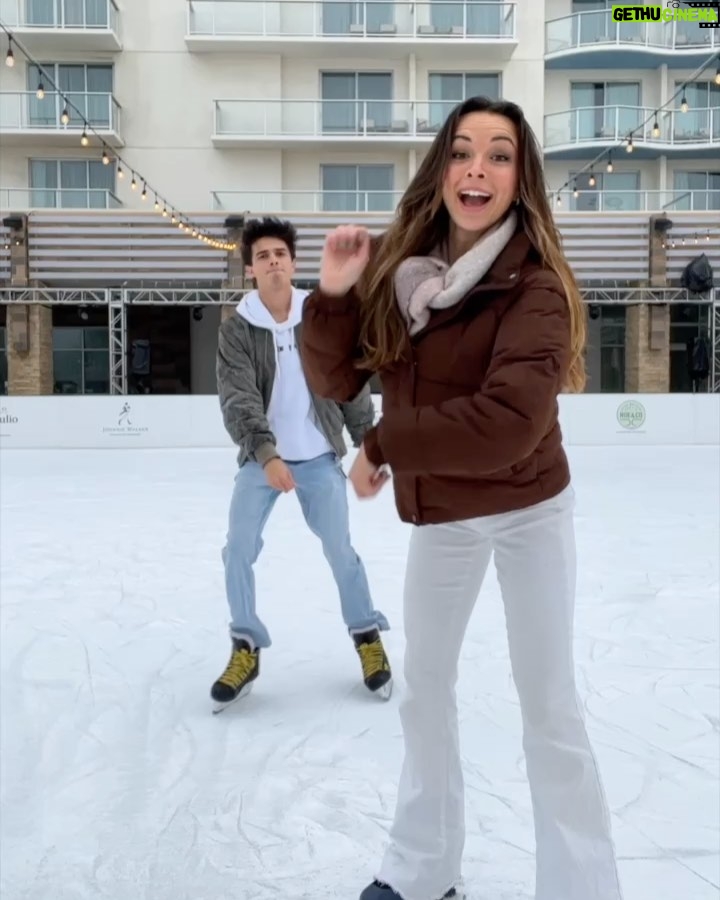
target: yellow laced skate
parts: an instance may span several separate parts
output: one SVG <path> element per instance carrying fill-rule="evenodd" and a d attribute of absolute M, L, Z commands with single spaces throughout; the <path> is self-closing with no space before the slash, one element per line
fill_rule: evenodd
<path fill-rule="evenodd" d="M 233 647 L 230 659 L 223 673 L 211 687 L 211 697 L 219 705 L 214 711 L 219 712 L 235 700 L 249 693 L 259 673 L 259 650 L 254 650 L 246 640 L 233 637 Z"/>
<path fill-rule="evenodd" d="M 371 629 L 366 631 L 353 633 L 352 637 L 361 662 L 364 683 L 369 690 L 385 700 L 390 698 L 392 691 L 392 675 L 391 668 L 382 643 L 378 629 Z"/>

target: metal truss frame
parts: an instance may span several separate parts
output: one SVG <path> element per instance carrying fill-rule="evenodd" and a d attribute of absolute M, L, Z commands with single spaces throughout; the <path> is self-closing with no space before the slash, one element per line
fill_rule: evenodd
<path fill-rule="evenodd" d="M 186 306 L 191 307 L 236 305 L 245 293 L 246 289 L 206 289 L 172 288 L 112 289 L 25 287 L 0 288 L 0 305 L 23 304 L 37 304 L 51 306 L 105 306 L 108 310 L 109 343 L 110 351 L 110 389 L 112 394 L 125 394 L 127 390 L 127 309 L 131 306 Z M 685 288 L 640 286 L 636 287 L 598 287 L 580 286 L 582 296 L 587 305 L 700 305 L 708 307 L 712 353 L 710 383 L 712 392 L 720 393 L 720 289 L 713 288 L 710 297 L 691 296 Z"/>

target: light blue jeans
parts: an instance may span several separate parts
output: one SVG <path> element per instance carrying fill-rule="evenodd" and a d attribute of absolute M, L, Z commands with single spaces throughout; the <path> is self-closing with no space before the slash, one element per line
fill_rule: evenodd
<path fill-rule="evenodd" d="M 296 484 L 295 490 L 306 522 L 310 529 L 321 541 L 324 554 L 330 566 L 338 589 L 343 619 L 349 630 L 372 628 L 388 630 L 389 626 L 385 616 L 374 610 L 364 565 L 354 549 L 350 540 L 346 479 L 341 462 L 334 453 L 327 453 L 312 460 L 288 464 Z M 259 649 L 271 646 L 270 634 L 256 613 L 256 594 L 253 567 L 263 547 L 262 533 L 280 492 L 269 486 L 262 467 L 254 462 L 247 462 L 237 472 L 230 508 L 227 541 L 222 553 L 225 570 L 226 592 L 231 615 L 230 631 L 233 636 L 249 636 Z M 289 579 L 288 590 L 293 590 Z"/>

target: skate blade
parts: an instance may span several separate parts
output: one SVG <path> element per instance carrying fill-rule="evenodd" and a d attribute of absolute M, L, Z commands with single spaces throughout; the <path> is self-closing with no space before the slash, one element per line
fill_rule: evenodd
<path fill-rule="evenodd" d="M 239 693 L 235 698 L 225 703 L 216 703 L 213 709 L 213 715 L 218 715 L 229 707 L 233 705 L 241 699 L 247 696 L 252 690 L 254 682 L 249 682 Z"/>
<path fill-rule="evenodd" d="M 377 689 L 374 693 L 380 700 L 387 702 L 391 698 L 393 691 L 393 681 L 391 678 L 386 684 Z"/>

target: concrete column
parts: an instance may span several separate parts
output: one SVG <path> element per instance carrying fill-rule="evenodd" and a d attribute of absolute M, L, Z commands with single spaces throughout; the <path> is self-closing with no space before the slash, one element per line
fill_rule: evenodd
<path fill-rule="evenodd" d="M 52 322 L 52 308 L 37 304 L 19 305 L 8 305 L 7 317 L 8 389 L 9 395 L 51 395 L 53 391 Z"/>
<path fill-rule="evenodd" d="M 229 289 L 250 291 L 253 287 L 252 279 L 246 277 L 245 268 L 241 253 L 242 227 L 239 226 L 228 230 L 228 240 L 236 245 L 235 249 L 228 251 L 228 277 L 224 287 Z M 221 309 L 221 321 L 233 314 L 236 306 L 232 305 L 224 305 Z"/>
<path fill-rule="evenodd" d="M 631 392 L 668 393 L 670 385 L 670 315 L 669 306 L 656 304 L 640 304 L 628 308 L 626 320 L 626 391 Z M 671 223 L 665 214 L 649 218 L 649 286 L 658 288 L 667 286 L 667 253 L 665 247 L 666 234 Z"/>
<path fill-rule="evenodd" d="M 7 312 L 8 391 L 10 395 L 48 395 L 53 393 L 52 307 L 35 304 L 8 304 Z M 14 222 L 11 226 L 10 287 L 30 287 L 28 247 L 28 220 L 26 215 L 13 215 L 7 218 Z"/>

